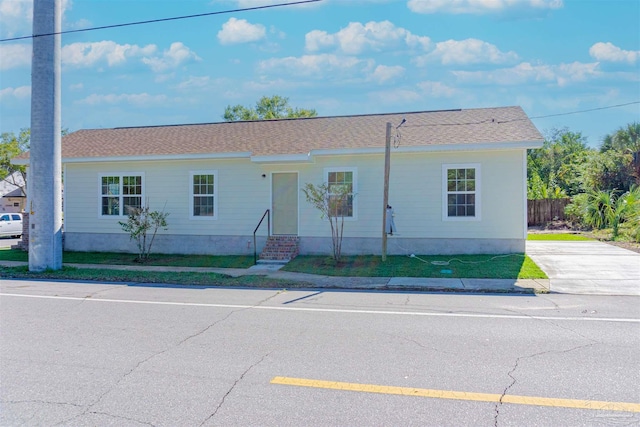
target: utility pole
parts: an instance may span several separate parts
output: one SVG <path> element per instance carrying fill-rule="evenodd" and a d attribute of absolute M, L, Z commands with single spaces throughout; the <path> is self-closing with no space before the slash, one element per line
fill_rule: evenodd
<path fill-rule="evenodd" d="M 389 191 L 390 160 L 390 144 L 392 123 L 387 122 L 386 127 L 385 154 L 384 177 L 383 203 L 382 240 L 382 261 L 385 262 L 387 258 L 387 235 L 386 230 L 387 214 L 387 210 Z"/>
<path fill-rule="evenodd" d="M 62 202 L 61 151 L 61 67 L 60 63 L 61 43 L 61 0 L 34 0 L 33 11 L 33 37 L 30 160 L 28 175 L 29 208 L 29 270 L 38 272 L 47 269 L 58 270 L 62 268 Z"/>

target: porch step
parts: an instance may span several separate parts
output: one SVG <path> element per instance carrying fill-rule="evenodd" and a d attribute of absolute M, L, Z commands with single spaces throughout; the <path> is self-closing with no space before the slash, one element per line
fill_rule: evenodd
<path fill-rule="evenodd" d="M 299 240 L 298 236 L 280 235 L 270 236 L 267 240 L 266 244 L 259 257 L 260 261 L 274 261 L 285 262 L 289 261 L 297 256 L 299 252 Z"/>

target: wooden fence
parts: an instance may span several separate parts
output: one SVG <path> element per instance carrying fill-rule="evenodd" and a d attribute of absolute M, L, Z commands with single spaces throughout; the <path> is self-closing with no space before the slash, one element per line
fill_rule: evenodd
<path fill-rule="evenodd" d="M 543 225 L 549 221 L 558 220 L 565 220 L 564 208 L 572 201 L 568 198 L 561 199 L 546 199 L 528 200 L 528 226 L 537 225 Z"/>

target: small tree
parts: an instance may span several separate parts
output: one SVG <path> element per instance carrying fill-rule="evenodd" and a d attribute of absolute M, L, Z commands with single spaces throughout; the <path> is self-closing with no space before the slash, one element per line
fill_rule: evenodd
<path fill-rule="evenodd" d="M 148 261 L 154 239 L 159 228 L 167 230 L 167 223 L 166 219 L 169 213 L 157 211 L 150 211 L 150 207 L 146 206 L 142 208 L 129 208 L 128 218 L 126 222 L 119 222 L 123 230 L 130 234 L 130 240 L 135 240 L 138 248 L 138 256 L 135 261 L 142 263 Z M 148 240 L 147 235 L 150 230 L 152 230 L 152 235 Z"/>
<path fill-rule="evenodd" d="M 331 226 L 333 259 L 338 263 L 341 258 L 341 251 L 343 235 L 345 213 L 348 209 L 348 203 L 350 199 L 355 196 L 351 191 L 352 189 L 346 185 L 332 185 L 331 187 L 326 183 L 315 185 L 308 182 L 302 190 L 305 195 L 307 202 L 311 203 L 315 208 L 319 210 L 323 219 L 328 219 Z"/>

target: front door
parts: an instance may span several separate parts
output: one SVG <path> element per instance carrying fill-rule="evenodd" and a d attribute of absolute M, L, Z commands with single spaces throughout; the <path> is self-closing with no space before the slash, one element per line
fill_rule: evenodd
<path fill-rule="evenodd" d="M 272 209 L 273 217 L 272 234 L 277 235 L 297 235 L 298 231 L 298 175 L 295 171 L 291 173 L 272 173 Z"/>

